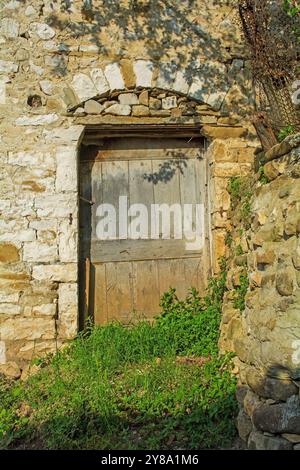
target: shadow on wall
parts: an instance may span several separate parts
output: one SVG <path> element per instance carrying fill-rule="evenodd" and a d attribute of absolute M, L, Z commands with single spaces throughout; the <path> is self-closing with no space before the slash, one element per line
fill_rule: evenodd
<path fill-rule="evenodd" d="M 83 18 L 78 21 L 78 13 L 75 20 L 73 4 L 68 0 L 52 0 L 52 10 L 48 7 L 46 21 L 50 26 L 61 32 L 60 55 L 57 55 L 53 73 L 62 77 L 68 74 L 68 55 L 70 51 L 70 40 L 80 42 L 80 47 L 84 47 L 82 40 L 87 42 L 86 47 L 94 48 L 103 60 L 112 56 L 116 59 L 128 58 L 132 55 L 129 49 L 132 45 L 133 55 L 163 63 L 161 80 L 168 82 L 172 81 L 179 66 L 184 69 L 184 77 L 190 86 L 194 77 L 198 77 L 202 95 L 226 93 L 228 89 L 228 81 L 239 86 L 245 103 L 249 102 L 249 84 L 240 70 L 243 62 L 238 60 L 233 64 L 233 59 L 245 56 L 244 49 L 235 19 L 235 8 L 232 4 L 232 0 L 222 2 L 219 8 L 209 0 L 203 1 L 187 0 L 183 1 L 137 0 L 122 1 L 106 0 L 99 2 L 88 0 L 78 1 L 75 5 Z M 234 92 L 230 98 L 230 107 L 234 105 L 236 97 Z"/>

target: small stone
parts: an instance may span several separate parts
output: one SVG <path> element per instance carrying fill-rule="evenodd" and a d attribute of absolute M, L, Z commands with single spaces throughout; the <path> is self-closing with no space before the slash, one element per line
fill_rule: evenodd
<path fill-rule="evenodd" d="M 134 93 L 123 93 L 118 96 L 118 99 L 121 105 L 135 105 L 139 103 L 139 101 L 137 95 Z"/>
<path fill-rule="evenodd" d="M 96 114 L 101 114 L 104 108 L 101 104 L 94 100 L 89 100 L 85 102 L 84 109 L 87 114 L 93 114 L 98 115 Z"/>
<path fill-rule="evenodd" d="M 53 28 L 52 28 L 45 23 L 41 23 L 36 22 L 32 23 L 31 23 L 29 32 L 30 36 L 37 35 L 40 39 L 44 40 L 48 40 L 53 38 L 56 34 Z"/>
<path fill-rule="evenodd" d="M 37 14 L 37 12 L 30 4 L 25 10 L 25 16 L 32 16 L 36 14 Z"/>
<path fill-rule="evenodd" d="M 47 95 L 52 95 L 53 91 L 53 83 L 48 80 L 41 80 L 39 83 L 40 88 L 43 93 Z"/>
<path fill-rule="evenodd" d="M 177 106 L 177 97 L 175 96 L 171 96 L 162 99 L 162 108 L 166 110 L 167 110 L 178 107 Z"/>
<path fill-rule="evenodd" d="M 242 409 L 241 409 L 237 418 L 237 426 L 240 438 L 244 441 L 246 442 L 253 428 L 251 420 Z"/>
<path fill-rule="evenodd" d="M 137 105 L 132 107 L 132 115 L 135 116 L 149 116 L 149 108 L 146 106 L 141 105 Z"/>
<path fill-rule="evenodd" d="M 16 21 L 10 18 L 3 18 L 0 22 L 0 34 L 9 39 L 15 38 L 18 37 L 19 31 L 19 23 Z"/>
<path fill-rule="evenodd" d="M 292 434 L 284 433 L 283 435 L 282 433 L 282 437 L 288 440 L 288 441 L 293 443 L 296 444 L 300 443 L 300 435 L 298 434 Z"/>
<path fill-rule="evenodd" d="M 22 49 L 18 49 L 17 53 L 16 51 L 15 59 L 18 61 L 24 61 L 28 59 L 29 57 L 29 53 L 26 49 L 20 48 Z"/>
<path fill-rule="evenodd" d="M 85 116 L 86 112 L 85 114 L 85 111 L 83 107 L 78 107 L 74 112 L 74 116 L 80 117 Z"/>
<path fill-rule="evenodd" d="M 105 113 L 108 114 L 124 116 L 127 116 L 131 114 L 131 107 L 128 105 L 122 105 L 117 103 L 115 104 L 114 104 L 105 109 Z"/>
<path fill-rule="evenodd" d="M 274 436 L 267 436 L 260 432 L 255 431 L 250 434 L 248 442 L 248 448 L 251 450 L 292 450 L 292 444 L 286 440 L 282 438 Z"/>
<path fill-rule="evenodd" d="M 158 110 L 161 109 L 162 104 L 160 100 L 156 98 L 150 97 L 149 101 L 149 105 L 150 109 Z"/>
<path fill-rule="evenodd" d="M 293 449 L 294 450 L 299 450 L 300 452 L 300 444 L 298 444 L 294 446 Z"/>
<path fill-rule="evenodd" d="M 139 96 L 139 104 L 146 106 L 148 106 L 149 102 L 149 92 L 146 90 L 144 90 Z"/>
<path fill-rule="evenodd" d="M 21 371 L 19 367 L 16 363 L 11 361 L 12 362 L 8 362 L 5 364 L 1 364 L 0 367 L 0 373 L 10 379 L 15 380 L 19 379 L 21 376 Z"/>
<path fill-rule="evenodd" d="M 42 76 L 44 73 L 44 68 L 35 64 L 32 62 L 30 62 L 30 70 L 40 76 Z"/>
<path fill-rule="evenodd" d="M 174 118 L 180 118 L 182 115 L 182 110 L 179 108 L 173 108 L 171 111 L 171 116 Z"/>
<path fill-rule="evenodd" d="M 18 64 L 15 63 L 11 61 L 0 60 L 0 73 L 8 73 L 17 72 L 19 67 Z"/>
<path fill-rule="evenodd" d="M 285 296 L 289 296 L 293 294 L 294 288 L 294 278 L 291 272 L 287 270 L 288 271 L 281 272 L 276 275 L 276 288 L 280 295 Z"/>

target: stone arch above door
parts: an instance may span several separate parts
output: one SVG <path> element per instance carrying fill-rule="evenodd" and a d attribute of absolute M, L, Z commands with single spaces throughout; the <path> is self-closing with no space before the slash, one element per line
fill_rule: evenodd
<path fill-rule="evenodd" d="M 91 99 L 108 96 L 115 92 L 128 91 L 135 89 L 158 89 L 164 91 L 177 93 L 199 103 L 205 104 L 215 110 L 220 110 L 230 86 L 230 80 L 232 73 L 236 68 L 238 64 L 231 64 L 229 68 L 222 64 L 211 61 L 200 62 L 196 64 L 192 64 L 190 68 L 182 68 L 170 63 L 156 64 L 148 60 L 141 59 L 135 60 L 124 59 L 119 62 L 110 63 L 102 67 L 96 67 L 76 73 L 63 89 L 63 97 L 68 109 L 71 110 Z"/>

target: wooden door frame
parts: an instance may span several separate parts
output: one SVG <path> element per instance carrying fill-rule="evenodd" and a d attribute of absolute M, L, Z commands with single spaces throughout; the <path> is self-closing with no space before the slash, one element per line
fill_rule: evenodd
<path fill-rule="evenodd" d="M 191 124 L 182 124 L 178 123 L 170 124 L 144 123 L 125 124 L 90 124 L 86 125 L 79 153 L 79 162 L 80 164 L 82 151 L 85 146 L 92 145 L 97 145 L 97 141 L 106 138 L 110 139 L 117 138 L 135 137 L 170 138 L 187 138 L 191 140 L 194 138 L 203 138 L 203 145 L 205 152 L 207 149 L 207 140 L 201 133 L 201 124 L 197 123 Z M 79 329 L 85 328 L 87 318 L 91 316 L 89 311 L 90 299 L 90 291 L 89 284 L 91 281 L 91 272 L 84 272 L 80 269 L 81 259 L 79 259 L 79 274 L 78 278 L 79 288 Z M 205 193 L 206 201 L 208 226 L 206 230 L 205 240 L 208 246 L 207 254 L 208 272 L 209 277 L 212 273 L 212 239 L 210 189 L 209 163 L 207 158 L 205 167 L 206 171 L 206 189 Z M 91 265 L 90 260 L 86 260 L 85 265 L 90 270 Z M 78 178 L 80 178 L 80 171 L 78 171 Z M 81 216 L 79 208 L 79 221 Z M 80 234 L 79 232 L 79 244 L 80 242 Z"/>

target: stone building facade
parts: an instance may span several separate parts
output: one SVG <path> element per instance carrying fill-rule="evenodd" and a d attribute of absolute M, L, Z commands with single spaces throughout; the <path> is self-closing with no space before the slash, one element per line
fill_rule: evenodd
<path fill-rule="evenodd" d="M 171 6 L 159 1 L 94 1 L 90 10 L 83 1 L 26 1 L 1 1 L 0 38 L 1 47 L 0 76 L 1 185 L 0 204 L 1 215 L 0 230 L 0 363 L 15 362 L 21 367 L 34 356 L 52 351 L 76 335 L 78 328 L 78 156 L 81 143 L 92 125 L 113 127 L 126 125 L 197 126 L 207 141 L 211 181 L 211 208 L 212 250 L 216 270 L 218 258 L 224 254 L 230 199 L 226 188 L 229 176 L 249 173 L 252 168 L 254 151 L 257 143 L 249 118 L 252 107 L 252 88 L 248 65 L 230 1 L 205 0 L 173 2 Z"/>

